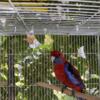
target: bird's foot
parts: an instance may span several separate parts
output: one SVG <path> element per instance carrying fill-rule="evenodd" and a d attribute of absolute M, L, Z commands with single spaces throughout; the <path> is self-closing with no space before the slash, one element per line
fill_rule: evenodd
<path fill-rule="evenodd" d="M 64 91 L 64 90 L 68 87 L 64 85 L 61 89 L 62 94 Z"/>
<path fill-rule="evenodd" d="M 72 96 L 75 97 L 75 90 L 72 90 L 71 93 Z"/>

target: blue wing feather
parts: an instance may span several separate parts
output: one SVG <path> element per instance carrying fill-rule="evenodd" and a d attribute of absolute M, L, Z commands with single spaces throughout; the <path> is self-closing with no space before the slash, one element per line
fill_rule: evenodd
<path fill-rule="evenodd" d="M 76 85 L 79 85 L 80 83 L 74 76 L 73 72 L 70 70 L 69 71 L 69 67 L 70 67 L 68 63 L 66 65 L 65 63 L 64 70 L 65 72 L 71 82 Z"/>

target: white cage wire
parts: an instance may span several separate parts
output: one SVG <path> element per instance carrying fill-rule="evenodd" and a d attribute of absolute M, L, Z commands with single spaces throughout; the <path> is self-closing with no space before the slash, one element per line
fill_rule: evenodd
<path fill-rule="evenodd" d="M 21 0 L 23 1 L 19 0 L 1 0 L 0 3 L 0 34 L 27 34 L 34 26 L 34 32 L 38 34 L 45 34 L 44 29 L 46 28 L 48 33 L 59 34 L 67 34 L 78 35 L 82 34 L 89 35 L 100 35 L 100 31 L 99 27 L 100 23 L 100 1 L 98 0 L 57 0 Z M 14 31 L 15 29 L 16 26 L 16 31 Z"/>

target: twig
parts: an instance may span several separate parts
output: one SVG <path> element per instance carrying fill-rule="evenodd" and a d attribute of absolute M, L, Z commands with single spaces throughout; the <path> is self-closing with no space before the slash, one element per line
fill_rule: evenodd
<path fill-rule="evenodd" d="M 35 84 L 35 86 L 39 86 L 45 88 L 52 89 L 53 90 L 60 91 L 62 90 L 58 87 L 52 84 L 48 84 L 43 82 L 39 82 Z M 100 100 L 100 98 L 95 96 L 92 96 L 87 94 L 81 93 L 76 91 L 75 94 L 76 97 L 81 97 L 87 100 Z M 72 93 L 71 90 L 66 89 L 64 92 L 66 94 L 71 96 Z"/>

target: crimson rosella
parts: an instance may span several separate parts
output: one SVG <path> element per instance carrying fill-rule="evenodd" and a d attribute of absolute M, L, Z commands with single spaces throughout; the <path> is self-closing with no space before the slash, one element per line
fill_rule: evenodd
<path fill-rule="evenodd" d="M 51 53 L 51 57 L 52 61 L 54 64 L 54 72 L 57 79 L 64 84 L 64 86 L 68 87 L 75 91 L 82 92 L 85 90 L 85 86 L 82 80 L 78 70 L 69 62 L 67 60 L 66 61 L 64 56 L 61 52 L 57 51 L 52 51 Z"/>

